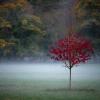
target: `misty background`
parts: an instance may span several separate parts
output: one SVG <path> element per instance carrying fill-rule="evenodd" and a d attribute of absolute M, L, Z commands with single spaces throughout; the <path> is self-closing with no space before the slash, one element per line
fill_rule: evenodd
<path fill-rule="evenodd" d="M 19 61 L 23 60 L 28 61 L 41 61 L 49 60 L 49 52 L 48 52 L 53 43 L 61 38 L 63 38 L 68 35 L 66 34 L 73 33 L 78 33 L 78 34 L 89 38 L 92 42 L 95 49 L 95 54 L 99 56 L 100 46 L 100 29 L 99 1 L 97 0 L 86 0 L 88 1 L 80 0 L 81 1 L 75 0 L 0 0 L 0 61 L 14 60 Z"/>
<path fill-rule="evenodd" d="M 75 100 L 99 100 L 100 96 L 100 1 L 98 0 L 0 0 L 0 100 Z M 77 34 L 87 38 L 92 42 L 95 53 L 92 57 L 93 58 L 83 65 L 82 63 L 72 68 L 72 91 L 69 91 L 69 69 L 65 68 L 64 63 L 58 62 L 51 59 L 49 53 L 50 47 L 58 40 L 67 36 L 70 33 L 77 33 Z"/>

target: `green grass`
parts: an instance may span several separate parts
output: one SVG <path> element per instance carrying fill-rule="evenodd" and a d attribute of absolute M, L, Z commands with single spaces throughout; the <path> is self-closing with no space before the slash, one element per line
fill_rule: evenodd
<path fill-rule="evenodd" d="M 47 77 L 44 77 L 48 74 L 46 73 L 38 72 L 33 73 L 21 72 L 4 72 L 6 73 L 0 72 L 0 100 L 100 100 L 100 80 L 99 78 L 95 78 L 91 79 L 87 78 L 74 79 L 72 75 L 72 91 L 69 91 L 68 88 L 68 76 L 64 74 L 58 73 L 52 74 Z M 42 78 L 40 77 L 43 76 Z"/>

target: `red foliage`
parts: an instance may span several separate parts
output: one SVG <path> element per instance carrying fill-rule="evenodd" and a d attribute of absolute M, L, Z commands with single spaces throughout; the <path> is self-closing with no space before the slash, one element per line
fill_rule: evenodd
<path fill-rule="evenodd" d="M 81 37 L 79 37 L 79 36 L 75 34 L 71 35 L 73 34 L 70 35 L 63 39 L 57 41 L 57 42 L 53 48 L 51 48 L 50 52 L 52 59 L 54 59 L 60 61 L 64 61 L 65 63 L 68 62 L 67 68 L 68 67 L 73 67 L 73 66 L 82 62 L 85 62 L 90 59 L 92 54 L 93 54 L 93 49 L 91 41 L 88 40 L 88 39 Z"/>

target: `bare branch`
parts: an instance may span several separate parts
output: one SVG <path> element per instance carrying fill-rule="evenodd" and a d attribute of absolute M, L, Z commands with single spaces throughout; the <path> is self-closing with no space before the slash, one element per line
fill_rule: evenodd
<path fill-rule="evenodd" d="M 65 63 L 64 61 L 65 65 L 69 70 L 70 68 L 66 62 L 65 60 Z"/>

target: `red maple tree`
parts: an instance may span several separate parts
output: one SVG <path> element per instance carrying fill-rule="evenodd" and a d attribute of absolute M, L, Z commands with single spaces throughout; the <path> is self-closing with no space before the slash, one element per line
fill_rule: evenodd
<path fill-rule="evenodd" d="M 94 51 L 93 48 L 91 41 L 87 39 L 77 35 L 78 34 L 71 34 L 69 35 L 63 39 L 57 41 L 54 46 L 50 49 L 50 52 L 51 58 L 57 60 L 57 61 L 61 61 L 65 63 L 65 67 L 69 69 L 70 70 L 70 74 L 69 87 L 71 90 L 71 69 L 76 65 L 80 63 L 84 63 L 88 60 L 92 58 L 91 57 Z"/>

